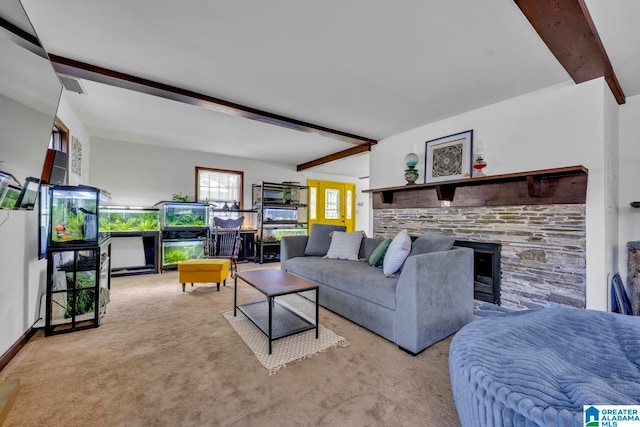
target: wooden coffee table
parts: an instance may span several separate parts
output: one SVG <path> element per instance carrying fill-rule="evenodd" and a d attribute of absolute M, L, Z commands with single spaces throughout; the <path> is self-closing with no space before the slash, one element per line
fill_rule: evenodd
<path fill-rule="evenodd" d="M 238 309 L 250 320 L 268 337 L 269 355 L 272 354 L 272 341 L 315 328 L 316 339 L 319 339 L 318 316 L 318 285 L 306 280 L 281 271 L 277 269 L 259 269 L 236 273 L 234 283 L 234 318 Z M 285 305 L 280 304 L 276 301 L 276 297 L 315 290 L 315 323 L 308 320 Z M 238 277 L 266 296 L 266 300 L 259 300 L 241 304 L 237 303 Z"/>

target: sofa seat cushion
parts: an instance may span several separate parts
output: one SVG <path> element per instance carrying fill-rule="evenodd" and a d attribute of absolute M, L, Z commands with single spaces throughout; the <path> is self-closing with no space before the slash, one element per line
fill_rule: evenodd
<path fill-rule="evenodd" d="M 367 262 L 330 259 L 324 259 L 320 257 L 297 257 L 286 260 L 286 271 L 317 283 L 331 287 L 393 310 L 396 308 L 396 286 L 398 281 L 398 277 L 388 278 L 384 276 L 381 269 L 370 266 Z"/>

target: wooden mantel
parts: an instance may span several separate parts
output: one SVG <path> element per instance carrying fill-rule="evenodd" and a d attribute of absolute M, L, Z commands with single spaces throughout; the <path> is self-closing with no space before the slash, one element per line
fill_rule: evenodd
<path fill-rule="evenodd" d="M 364 190 L 365 193 L 373 193 L 373 209 L 379 209 L 436 207 L 449 206 L 457 207 L 555 204 L 584 204 L 586 200 L 588 170 L 583 166 L 571 166 L 567 167 L 481 177 L 426 184 L 419 184 Z"/>

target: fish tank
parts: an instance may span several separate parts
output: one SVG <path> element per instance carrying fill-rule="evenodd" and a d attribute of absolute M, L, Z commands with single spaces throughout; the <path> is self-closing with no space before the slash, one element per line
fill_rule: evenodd
<path fill-rule="evenodd" d="M 293 227 L 291 228 L 264 228 L 262 231 L 262 237 L 261 241 L 266 243 L 273 242 L 279 242 L 283 236 L 298 235 L 308 235 L 307 228 L 297 227 Z"/>
<path fill-rule="evenodd" d="M 99 220 L 99 230 L 112 233 L 123 232 L 159 231 L 160 225 L 159 209 L 152 207 L 114 206 L 106 206 L 101 209 Z"/>
<path fill-rule="evenodd" d="M 253 199 L 254 203 L 268 205 L 294 205 L 305 204 L 307 203 L 306 190 L 308 187 L 302 185 L 298 182 L 290 182 L 276 183 L 263 182 L 262 184 L 253 184 L 252 188 L 253 194 Z"/>
<path fill-rule="evenodd" d="M 8 184 L 5 189 L 0 195 L 0 208 L 5 209 L 12 209 L 15 207 L 22 190 L 19 186 L 12 184 Z"/>
<path fill-rule="evenodd" d="M 264 208 L 263 213 L 264 223 L 279 223 L 277 222 L 286 223 L 294 223 L 298 221 L 298 209 L 292 209 L 270 208 Z"/>
<path fill-rule="evenodd" d="M 49 246 L 60 246 L 72 244 L 95 244 L 109 237 L 110 233 L 104 230 L 99 230 L 98 219 L 102 214 L 101 209 L 110 203 L 110 194 L 103 190 L 88 186 L 54 186 L 49 189 L 49 201 L 50 205 L 49 214 L 49 237 L 48 242 Z"/>
<path fill-rule="evenodd" d="M 209 227 L 209 211 L 210 207 L 209 204 L 190 202 L 160 202 L 153 206 L 160 208 L 161 228 L 190 228 Z"/>
<path fill-rule="evenodd" d="M 163 267 L 176 264 L 181 261 L 185 261 L 191 259 L 200 259 L 204 257 L 204 249 L 202 240 L 180 240 L 176 241 L 162 241 L 162 265 Z"/>

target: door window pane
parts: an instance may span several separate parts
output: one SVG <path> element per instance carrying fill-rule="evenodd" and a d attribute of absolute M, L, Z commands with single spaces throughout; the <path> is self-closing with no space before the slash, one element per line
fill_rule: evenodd
<path fill-rule="evenodd" d="M 346 202 L 345 200 L 346 206 L 346 219 L 352 219 L 352 199 L 353 195 L 352 194 L 352 190 L 346 190 Z"/>
<path fill-rule="evenodd" d="M 312 220 L 316 220 L 317 218 L 317 188 L 315 187 L 310 187 L 309 190 L 309 219 Z"/>
<path fill-rule="evenodd" d="M 340 219 L 340 190 L 336 189 L 327 188 L 325 191 L 325 218 L 331 220 L 335 220 Z"/>

